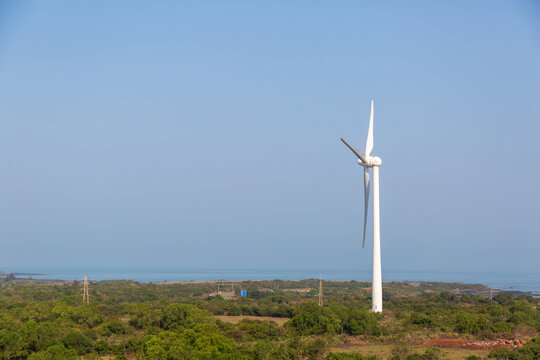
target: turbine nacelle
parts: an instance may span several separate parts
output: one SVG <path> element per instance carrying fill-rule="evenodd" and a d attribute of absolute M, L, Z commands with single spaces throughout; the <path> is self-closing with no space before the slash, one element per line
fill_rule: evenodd
<path fill-rule="evenodd" d="M 366 158 L 366 162 L 364 162 L 360 159 L 357 160 L 357 163 L 362 166 L 366 167 L 381 166 L 382 162 L 382 160 L 380 157 L 376 156 L 372 157 L 370 156 Z"/>
<path fill-rule="evenodd" d="M 382 159 L 380 157 L 376 156 L 372 157 L 371 156 L 368 160 L 368 162 L 371 162 L 371 167 L 376 166 L 381 166 L 382 162 Z"/>

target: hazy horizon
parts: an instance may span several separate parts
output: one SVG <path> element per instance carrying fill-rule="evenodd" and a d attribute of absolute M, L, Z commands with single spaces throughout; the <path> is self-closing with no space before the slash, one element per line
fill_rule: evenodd
<path fill-rule="evenodd" d="M 362 169 L 339 139 L 343 137 L 359 148 L 364 149 L 371 98 L 375 103 L 373 155 L 381 156 L 381 237 L 383 273 L 393 269 L 452 271 L 540 272 L 540 164 L 540 4 L 530 1 L 432 3 L 427 1 L 376 3 L 361 2 L 327 3 L 322 2 L 274 3 L 189 3 L 97 2 L 90 4 L 63 1 L 45 2 L 0 2 L 0 268 L 48 266 L 182 268 L 257 268 L 370 269 L 372 252 L 372 226 L 369 222 L 366 248 L 362 249 L 363 204 Z"/>

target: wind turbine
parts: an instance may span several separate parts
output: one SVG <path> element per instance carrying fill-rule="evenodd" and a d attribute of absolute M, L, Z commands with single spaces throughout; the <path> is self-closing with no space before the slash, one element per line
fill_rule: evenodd
<path fill-rule="evenodd" d="M 374 226 L 373 233 L 374 238 L 373 245 L 373 272 L 372 295 L 372 311 L 378 313 L 382 312 L 382 287 L 381 264 L 380 241 L 379 193 L 379 168 L 382 163 L 381 157 L 375 156 L 371 156 L 371 152 L 373 148 L 373 121 L 374 105 L 372 99 L 371 104 L 371 111 L 365 153 L 361 152 L 342 138 L 341 139 L 345 144 L 358 157 L 357 163 L 364 167 L 364 184 L 365 206 L 364 219 L 363 248 L 365 245 L 365 241 L 369 200 L 370 183 L 369 168 L 373 168 L 373 222 Z"/>

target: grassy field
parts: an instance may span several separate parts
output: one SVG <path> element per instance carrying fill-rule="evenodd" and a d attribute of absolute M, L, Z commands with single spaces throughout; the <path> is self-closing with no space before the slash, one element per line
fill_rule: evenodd
<path fill-rule="evenodd" d="M 369 355 L 375 355 L 383 359 L 391 358 L 392 350 L 396 345 L 392 344 L 367 344 L 365 345 L 340 345 L 332 347 L 331 352 L 359 353 L 366 356 Z M 459 359 L 461 360 L 470 355 L 475 355 L 483 358 L 487 357 L 489 351 L 481 350 L 464 349 L 456 348 L 445 348 L 440 350 L 444 359 Z M 411 346 L 410 349 L 411 353 L 415 352 L 420 354 L 424 354 L 427 348 L 422 346 Z"/>
<path fill-rule="evenodd" d="M 391 358 L 392 350 L 397 344 L 342 344 L 340 345 L 336 345 L 331 348 L 331 352 L 359 353 L 366 356 L 370 355 L 374 355 L 383 359 Z M 488 350 L 465 349 L 459 348 L 442 348 L 441 351 L 442 358 L 451 360 L 456 359 L 462 360 L 468 356 L 475 355 L 482 358 L 486 358 L 489 352 Z M 282 327 L 290 318 L 282 318 L 258 316 L 249 316 L 245 315 L 239 316 L 231 316 L 217 315 L 213 317 L 224 322 L 230 323 L 235 325 L 244 319 L 266 321 L 271 321 Z M 424 346 L 408 346 L 410 353 L 415 353 L 424 354 L 428 347 Z"/>
<path fill-rule="evenodd" d="M 278 318 L 274 317 L 256 316 L 240 315 L 242 316 L 227 316 L 217 315 L 213 317 L 222 321 L 233 324 L 238 324 L 241 320 L 246 319 L 252 320 L 269 321 L 276 323 L 277 325 L 283 327 L 284 323 L 291 319 L 287 318 Z"/>

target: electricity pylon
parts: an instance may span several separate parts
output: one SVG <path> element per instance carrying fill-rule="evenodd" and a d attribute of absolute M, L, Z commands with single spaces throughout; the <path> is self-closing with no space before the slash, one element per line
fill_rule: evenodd
<path fill-rule="evenodd" d="M 89 304 L 89 286 L 87 278 L 87 276 L 86 274 L 84 278 L 83 289 L 83 303 Z"/>
<path fill-rule="evenodd" d="M 320 275 L 319 289 L 318 300 L 318 305 L 322 307 L 323 305 L 323 296 L 322 283 L 322 279 Z"/>

